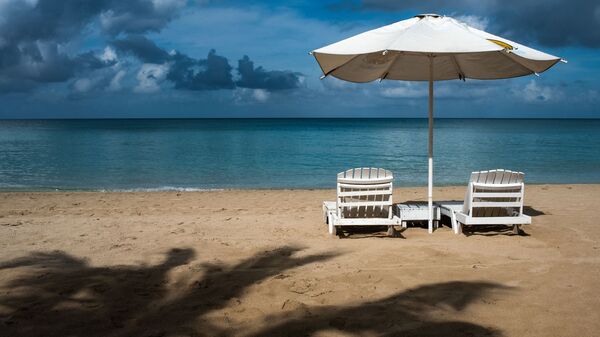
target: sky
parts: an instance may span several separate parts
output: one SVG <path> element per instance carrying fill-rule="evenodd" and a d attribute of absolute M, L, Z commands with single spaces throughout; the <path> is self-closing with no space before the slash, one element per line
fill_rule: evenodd
<path fill-rule="evenodd" d="M 444 118 L 513 118 L 600 118 L 600 3 L 595 1 L 524 0 L 511 2 L 496 0 L 402 0 L 243 1 L 227 0 L 0 0 L 0 118 L 114 118 L 257 117 L 427 117 L 427 83 L 388 81 L 354 84 L 328 77 L 322 80 L 320 69 L 310 51 L 359 33 L 424 13 L 435 13 L 454 17 L 475 27 L 566 59 L 541 75 L 494 81 L 460 80 L 436 82 L 435 115 Z"/>

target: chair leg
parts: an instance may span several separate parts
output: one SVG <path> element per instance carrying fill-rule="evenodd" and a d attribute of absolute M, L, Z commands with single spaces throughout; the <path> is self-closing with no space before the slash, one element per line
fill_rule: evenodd
<path fill-rule="evenodd" d="M 399 237 L 399 235 L 394 226 L 388 226 L 387 235 L 390 237 Z"/>
<path fill-rule="evenodd" d="M 512 228 L 513 234 L 518 235 L 520 234 L 520 225 L 516 224 L 514 225 L 513 226 L 513 230 Z"/>
<path fill-rule="evenodd" d="M 453 212 L 451 212 L 451 222 L 453 230 L 455 234 L 460 234 L 460 226 L 456 219 L 455 213 Z"/>
<path fill-rule="evenodd" d="M 329 234 L 333 236 L 337 235 L 336 234 L 336 226 L 335 226 L 333 218 L 331 213 L 329 213 L 328 216 L 328 226 Z"/>

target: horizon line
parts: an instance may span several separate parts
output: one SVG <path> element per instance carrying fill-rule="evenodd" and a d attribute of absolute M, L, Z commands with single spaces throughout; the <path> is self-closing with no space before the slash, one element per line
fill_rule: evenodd
<path fill-rule="evenodd" d="M 349 120 L 356 119 L 379 119 L 383 120 L 388 119 L 428 119 L 428 117 L 379 117 L 375 116 L 371 117 L 290 117 L 265 117 L 256 116 L 252 117 L 86 117 L 74 118 L 68 117 L 64 118 L 60 117 L 52 118 L 0 118 L 0 121 L 26 121 L 81 120 L 235 120 L 258 119 L 270 120 L 279 119 L 277 120 L 286 119 L 292 120 L 295 119 L 334 119 L 341 120 L 345 119 Z M 455 119 L 490 120 L 600 120 L 600 117 L 436 117 L 433 119 L 444 119 L 451 120 Z"/>

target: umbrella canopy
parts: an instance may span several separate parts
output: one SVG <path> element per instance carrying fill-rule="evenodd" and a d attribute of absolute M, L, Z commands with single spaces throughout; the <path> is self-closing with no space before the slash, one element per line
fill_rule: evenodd
<path fill-rule="evenodd" d="M 320 65 L 324 75 L 328 75 L 351 82 L 368 82 L 379 79 L 386 80 L 428 81 L 430 77 L 430 58 L 433 58 L 433 81 L 470 78 L 484 80 L 516 77 L 543 72 L 561 60 L 559 57 L 553 56 L 474 28 L 452 18 L 431 14 L 424 14 L 360 34 L 327 46 L 314 50 L 312 54 Z"/>
<path fill-rule="evenodd" d="M 429 218 L 429 232 L 433 231 L 432 187 L 433 181 L 433 81 L 471 78 L 485 80 L 509 78 L 541 73 L 563 59 L 471 27 L 455 19 L 435 14 L 422 14 L 409 19 L 363 33 L 315 50 L 311 53 L 319 64 L 323 72 L 323 77 L 332 76 L 347 81 L 360 83 L 381 80 L 429 81 L 429 178 L 428 188 Z"/>

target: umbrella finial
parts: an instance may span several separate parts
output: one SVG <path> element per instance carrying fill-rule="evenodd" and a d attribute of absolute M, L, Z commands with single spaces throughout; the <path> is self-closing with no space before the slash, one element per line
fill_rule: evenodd
<path fill-rule="evenodd" d="M 425 13 L 423 14 L 419 14 L 414 17 L 416 17 L 422 19 L 426 17 L 440 18 L 442 16 L 437 14 L 431 13 Z"/>

